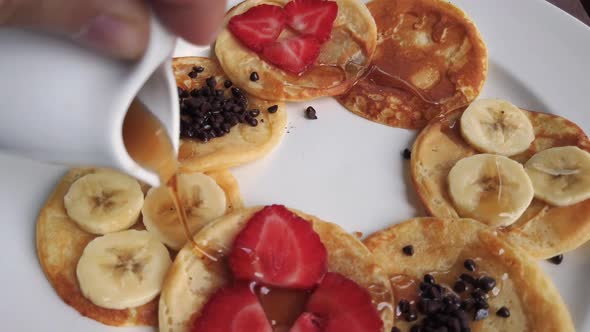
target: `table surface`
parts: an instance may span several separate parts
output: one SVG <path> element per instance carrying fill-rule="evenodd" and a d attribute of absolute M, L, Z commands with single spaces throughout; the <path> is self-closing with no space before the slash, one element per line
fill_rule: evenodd
<path fill-rule="evenodd" d="M 546 0 L 562 9 L 586 24 L 590 26 L 590 18 L 580 0 Z M 590 7 L 588 3 L 585 4 Z"/>

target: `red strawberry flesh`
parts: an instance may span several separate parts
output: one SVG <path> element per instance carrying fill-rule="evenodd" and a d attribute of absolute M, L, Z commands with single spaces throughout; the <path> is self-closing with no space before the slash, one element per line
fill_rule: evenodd
<path fill-rule="evenodd" d="M 308 312 L 301 314 L 292 327 L 288 332 L 322 332 L 323 330 L 321 327 L 323 323 L 321 319 L 313 314 Z"/>
<path fill-rule="evenodd" d="M 272 328 L 256 296 L 252 291 L 247 283 L 240 283 L 222 288 L 212 295 L 201 311 L 200 315 L 194 322 L 191 332 L 250 332 L 254 331 L 261 332 L 273 332 Z"/>
<path fill-rule="evenodd" d="M 320 44 L 314 37 L 299 36 L 297 37 L 293 37 L 269 44 L 265 46 L 262 53 L 264 57 L 268 61 L 274 65 L 288 72 L 298 75 L 307 70 L 317 59 L 320 53 Z"/>
<path fill-rule="evenodd" d="M 326 41 L 330 38 L 333 25 L 338 13 L 338 7 L 337 3 L 333 1 L 317 0 L 293 0 L 284 7 L 285 12 L 287 15 L 287 24 L 293 29 L 304 35 L 314 36 L 320 42 Z"/>
<path fill-rule="evenodd" d="M 282 205 L 272 205 L 264 208 L 253 215 L 244 228 L 236 237 L 229 259 L 230 266 L 235 278 L 245 280 L 252 280 L 265 285 L 289 289 L 308 289 L 319 283 L 326 272 L 327 266 L 327 252 L 318 235 L 313 229 L 311 223 L 294 214 Z"/>
<path fill-rule="evenodd" d="M 263 4 L 251 8 L 247 11 L 241 14 L 233 16 L 228 23 L 228 27 L 235 37 L 243 43 L 247 47 L 257 52 L 261 52 L 264 46 L 275 41 L 279 36 L 285 26 L 286 20 L 286 16 L 282 8 L 278 6 Z"/>
<path fill-rule="evenodd" d="M 353 281 L 339 274 L 328 272 L 324 278 L 310 298 L 306 306 L 306 311 L 313 314 L 322 320 L 322 332 L 377 332 L 382 331 L 383 324 L 368 292 Z"/>

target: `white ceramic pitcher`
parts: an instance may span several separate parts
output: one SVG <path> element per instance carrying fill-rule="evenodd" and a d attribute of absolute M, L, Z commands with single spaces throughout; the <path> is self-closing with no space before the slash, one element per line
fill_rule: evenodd
<path fill-rule="evenodd" d="M 124 146 L 122 135 L 122 124 L 129 106 L 136 96 L 162 123 L 176 151 L 179 143 L 179 108 L 176 85 L 171 66 L 171 56 L 177 40 L 153 17 L 149 47 L 140 61 L 132 62 L 113 59 L 78 45 L 69 40 L 40 32 L 9 28 L 0 29 L 0 149 L 38 160 L 74 166 L 98 166 L 118 169 L 154 186 L 159 186 L 159 178 L 154 172 L 143 168 L 130 158 Z"/>

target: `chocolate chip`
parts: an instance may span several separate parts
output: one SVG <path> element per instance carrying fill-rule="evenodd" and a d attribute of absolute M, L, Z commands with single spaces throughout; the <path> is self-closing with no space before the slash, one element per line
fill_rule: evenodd
<path fill-rule="evenodd" d="M 202 73 L 205 69 L 204 67 L 200 66 L 194 66 L 192 70 L 195 72 L 200 73 Z"/>
<path fill-rule="evenodd" d="M 422 293 L 420 295 L 424 297 L 427 297 L 426 292 L 432 288 L 432 285 L 428 283 L 422 282 L 421 282 L 419 286 L 420 291 L 422 291 Z"/>
<path fill-rule="evenodd" d="M 411 150 L 410 150 L 406 148 L 406 149 L 403 150 L 402 155 L 404 159 L 409 160 L 411 159 Z"/>
<path fill-rule="evenodd" d="M 489 313 L 487 309 L 484 309 L 483 308 L 476 310 L 476 311 L 474 315 L 474 319 L 475 321 L 479 321 L 484 319 L 488 317 Z"/>
<path fill-rule="evenodd" d="M 414 249 L 412 245 L 407 245 L 402 248 L 403 253 L 408 256 L 413 256 L 414 254 Z"/>
<path fill-rule="evenodd" d="M 248 122 L 248 124 L 254 127 L 258 125 L 258 120 L 254 118 L 250 118 L 247 122 Z"/>
<path fill-rule="evenodd" d="M 270 106 L 267 110 L 269 114 L 270 113 L 272 114 L 277 112 L 278 110 L 278 105 L 272 105 L 274 106 Z"/>
<path fill-rule="evenodd" d="M 476 300 L 475 303 L 475 308 L 478 309 L 489 309 L 489 305 L 486 300 Z"/>
<path fill-rule="evenodd" d="M 460 275 L 460 279 L 469 284 L 476 286 L 476 279 L 472 276 L 468 274 L 464 273 Z"/>
<path fill-rule="evenodd" d="M 465 299 L 465 300 L 461 302 L 460 307 L 462 309 L 468 311 L 474 308 L 475 304 L 475 301 L 472 299 Z"/>
<path fill-rule="evenodd" d="M 434 321 L 440 326 L 441 325 L 445 325 L 447 321 L 450 317 L 449 315 L 445 315 L 445 314 L 440 313 L 433 316 Z"/>
<path fill-rule="evenodd" d="M 260 114 L 260 110 L 256 109 L 252 109 L 254 110 L 250 110 L 249 113 L 252 117 L 256 117 Z"/>
<path fill-rule="evenodd" d="M 305 114 L 307 118 L 313 120 L 317 119 L 316 110 L 311 106 L 310 106 L 306 108 Z"/>
<path fill-rule="evenodd" d="M 503 305 L 496 313 L 496 315 L 501 317 L 506 318 L 510 317 L 510 312 L 508 308 L 504 306 Z"/>
<path fill-rule="evenodd" d="M 449 296 L 444 297 L 442 302 L 443 304 L 443 311 L 446 313 L 450 314 L 455 312 L 460 309 L 460 302 L 461 302 L 459 298 L 453 295 L 449 295 Z"/>
<path fill-rule="evenodd" d="M 471 259 L 466 259 L 464 262 L 464 266 L 467 270 L 472 272 L 475 271 L 477 266 L 476 265 L 475 261 Z"/>
<path fill-rule="evenodd" d="M 428 283 L 429 284 L 433 285 L 435 284 L 435 280 L 433 276 L 429 274 L 425 274 L 423 278 L 424 282 Z"/>
<path fill-rule="evenodd" d="M 179 87 L 177 88 L 178 94 L 178 96 L 181 98 L 185 98 L 189 96 L 188 92 L 185 90 Z"/>
<path fill-rule="evenodd" d="M 206 79 L 206 84 L 209 88 L 214 89 L 216 86 L 216 80 L 213 76 Z"/>
<path fill-rule="evenodd" d="M 495 279 L 487 276 L 483 276 L 478 279 L 478 287 L 487 292 L 491 291 L 496 285 L 496 283 Z"/>
<path fill-rule="evenodd" d="M 259 80 L 259 76 L 257 72 L 252 72 L 250 75 L 250 80 L 254 82 L 258 81 Z"/>
<path fill-rule="evenodd" d="M 469 319 L 466 312 L 464 311 L 460 311 L 456 312 L 455 316 L 459 321 L 460 325 L 462 329 L 469 328 Z"/>
<path fill-rule="evenodd" d="M 483 290 L 477 289 L 471 293 L 471 297 L 476 301 L 481 300 L 485 300 L 486 298 L 486 294 Z"/>
<path fill-rule="evenodd" d="M 229 80 L 225 80 L 224 82 L 224 86 L 226 89 L 231 87 L 233 84 L 233 82 Z"/>
<path fill-rule="evenodd" d="M 196 78 L 198 75 L 198 73 L 194 71 L 192 71 L 188 73 L 188 76 L 192 79 Z"/>
<path fill-rule="evenodd" d="M 547 260 L 549 261 L 549 262 L 553 264 L 558 265 L 562 263 L 564 257 L 563 254 L 559 254 L 559 255 L 553 257 Z"/>
<path fill-rule="evenodd" d="M 428 297 L 432 299 L 440 299 L 442 295 L 442 292 L 439 285 L 434 285 L 436 286 L 431 287 L 425 292 Z"/>
<path fill-rule="evenodd" d="M 404 317 L 406 321 L 411 322 L 416 321 L 417 319 L 417 313 L 415 311 L 411 310 L 407 313 L 406 313 Z"/>
<path fill-rule="evenodd" d="M 466 291 L 467 286 L 464 281 L 459 280 L 457 281 L 456 281 L 453 287 L 453 290 L 458 293 L 462 293 L 462 292 Z"/>
<path fill-rule="evenodd" d="M 438 313 L 442 308 L 442 304 L 440 301 L 436 300 L 426 299 L 422 299 L 418 304 L 419 309 L 422 313 L 426 315 L 430 315 Z"/>
<path fill-rule="evenodd" d="M 410 305 L 409 301 L 405 300 L 406 299 L 401 299 L 398 304 L 399 311 L 402 313 L 408 313 L 410 310 Z"/>
<path fill-rule="evenodd" d="M 447 321 L 447 326 L 451 332 L 460 332 L 461 328 L 460 324 L 459 319 L 458 319 L 454 317 L 450 317 Z"/>
<path fill-rule="evenodd" d="M 236 87 L 232 87 L 231 89 L 232 95 L 236 96 L 237 97 L 242 96 L 242 92 L 240 88 Z"/>
<path fill-rule="evenodd" d="M 401 331 L 398 327 L 394 326 L 393 326 L 391 330 L 391 332 L 401 332 Z"/>

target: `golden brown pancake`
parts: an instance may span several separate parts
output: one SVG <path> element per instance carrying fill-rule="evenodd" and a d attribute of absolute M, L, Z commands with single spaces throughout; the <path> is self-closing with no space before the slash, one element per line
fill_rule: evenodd
<path fill-rule="evenodd" d="M 447 288 L 452 287 L 462 273 L 468 273 L 477 278 L 485 275 L 495 279 L 496 287 L 488 293 L 489 317 L 478 322 L 470 321 L 471 331 L 574 331 L 574 327 L 569 313 L 556 288 L 531 257 L 522 251 L 496 236 L 482 224 L 473 220 L 466 219 L 416 218 L 393 226 L 369 236 L 364 242 L 391 279 L 395 298 L 410 300 L 417 299 L 418 291 L 417 287 L 425 274 L 433 275 L 437 283 Z M 498 317 L 495 312 L 505 305 L 510 311 L 510 318 Z M 470 272 L 464 268 L 465 259 L 473 259 L 476 264 L 475 272 Z M 395 325 L 407 332 L 412 324 L 398 318 Z M 414 255 L 410 256 L 404 254 L 402 248 L 408 245 L 414 246 Z M 462 297 L 468 296 L 469 290 L 463 293 Z"/>
<path fill-rule="evenodd" d="M 287 72 L 269 63 L 252 51 L 241 44 L 226 27 L 222 30 L 217 39 L 215 50 L 218 59 L 227 75 L 243 89 L 256 96 L 264 99 L 294 101 L 302 101 L 324 96 L 334 96 L 342 93 L 351 87 L 367 68 L 375 50 L 377 32 L 374 21 L 366 7 L 360 0 L 336 0 L 338 7 L 338 15 L 334 23 L 331 39 L 322 45 L 319 58 L 312 67 L 299 76 Z M 290 0 L 246 0 L 233 8 L 226 14 L 225 25 L 234 16 L 242 13 L 255 6 L 262 4 L 270 4 L 280 6 L 287 4 Z M 260 80 L 252 83 L 249 78 L 252 72 L 258 72 Z M 289 37 L 292 33 L 286 28 L 278 39 Z"/>
<path fill-rule="evenodd" d="M 75 309 L 82 315 L 108 325 L 119 326 L 157 326 L 157 310 L 158 298 L 140 307 L 123 310 L 115 310 L 98 307 L 83 296 L 78 284 L 76 273 L 77 263 L 86 245 L 97 236 L 86 232 L 79 228 L 75 222 L 68 217 L 64 204 L 63 198 L 69 189 L 70 185 L 83 176 L 97 171 L 97 169 L 85 168 L 77 168 L 69 171 L 61 180 L 50 196 L 42 209 L 38 219 L 36 233 L 37 252 L 40 263 L 47 278 L 62 300 Z M 237 183 L 230 173 L 226 171 L 208 173 L 220 186 L 227 193 L 228 211 L 241 208 L 242 204 Z M 132 228 L 139 229 L 145 229 L 140 219 Z"/>
<path fill-rule="evenodd" d="M 375 19 L 378 30 L 377 46 L 369 74 L 357 83 L 349 92 L 339 97 L 339 101 L 352 112 L 373 121 L 395 127 L 414 129 L 421 129 L 436 115 L 467 104 L 478 96 L 484 84 L 487 70 L 487 52 L 485 44 L 475 25 L 466 14 L 449 2 L 440 0 L 374 0 L 367 5 Z"/>
<path fill-rule="evenodd" d="M 192 139 L 181 138 L 178 156 L 183 171 L 198 171 L 203 172 L 229 168 L 253 161 L 263 157 L 281 142 L 287 123 L 287 115 L 285 103 L 264 100 L 248 95 L 248 109 L 259 109 L 258 123 L 256 127 L 240 123 L 231 129 L 230 133 L 222 137 L 215 138 L 205 143 Z M 217 61 L 208 58 L 198 57 L 184 57 L 174 59 L 173 68 L 178 86 L 186 90 L 198 89 L 205 86 L 205 80 L 212 76 L 216 76 L 219 89 L 228 78 L 223 72 Z M 195 79 L 191 79 L 187 74 L 193 70 L 193 67 L 203 67 L 204 71 L 198 75 Z M 279 110 L 273 114 L 268 113 L 267 108 L 278 104 Z"/>
<path fill-rule="evenodd" d="M 451 168 L 461 159 L 477 153 L 461 136 L 459 120 L 463 110 L 457 110 L 434 120 L 420 133 L 413 147 L 411 165 L 412 179 L 419 196 L 430 214 L 434 216 L 456 218 L 460 216 L 454 207 L 448 192 L 447 176 Z M 535 258 L 544 259 L 574 249 L 590 239 L 590 199 L 568 207 L 554 207 L 534 198 L 529 207 L 515 223 L 499 231 L 511 242 L 521 247 Z M 573 145 L 590 152 L 590 142 L 582 129 L 575 124 L 559 116 L 522 110 L 532 122 L 536 138 L 528 150 L 511 158 L 521 163 L 525 162 L 537 152 L 553 147 Z"/>
<path fill-rule="evenodd" d="M 201 255 L 197 255 L 190 245 L 185 246 L 178 254 L 165 280 L 159 303 L 160 332 L 187 332 L 201 309 L 215 291 L 231 279 L 226 260 L 234 239 L 254 213 L 261 209 L 257 207 L 234 212 L 218 219 L 205 227 L 194 237 L 196 243 L 218 258 L 217 263 Z M 328 257 L 328 270 L 339 273 L 355 281 L 369 291 L 384 323 L 383 332 L 389 332 L 392 326 L 393 312 L 390 304 L 393 301 L 389 281 L 366 247 L 354 236 L 346 232 L 337 225 L 323 221 L 315 217 L 293 210 L 296 213 L 313 224 L 314 229 L 327 249 Z"/>

